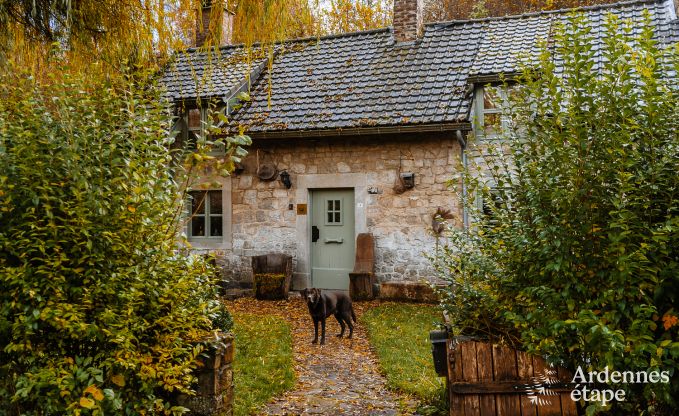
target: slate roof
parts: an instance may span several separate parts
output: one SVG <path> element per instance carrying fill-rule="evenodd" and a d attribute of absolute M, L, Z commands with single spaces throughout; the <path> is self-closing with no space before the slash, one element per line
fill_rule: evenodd
<path fill-rule="evenodd" d="M 249 51 L 241 47 L 226 47 L 220 49 L 218 53 L 208 53 L 204 51 L 193 49 L 178 53 L 163 73 L 159 81 L 167 90 L 166 97 L 172 101 L 187 100 L 194 100 L 198 97 L 230 97 L 242 89 L 244 84 L 257 77 L 266 65 L 266 57 L 259 50 Z"/>
<path fill-rule="evenodd" d="M 247 125 L 250 133 L 284 131 L 289 132 L 300 131 L 395 126 L 436 125 L 468 123 L 472 96 L 471 83 L 502 73 L 508 74 L 518 71 L 521 59 L 534 60 L 539 52 L 539 40 L 548 40 L 556 22 L 565 22 L 572 10 L 561 10 L 505 17 L 427 24 L 421 41 L 395 44 L 390 28 L 311 39 L 289 41 L 277 46 L 271 72 L 266 69 L 266 58 L 253 59 L 250 65 L 236 59 L 229 62 L 229 57 L 244 56 L 243 46 L 226 47 L 221 49 L 223 55 L 211 77 L 204 77 L 202 87 L 196 88 L 188 63 L 192 62 L 197 74 L 204 74 L 205 55 L 194 49 L 178 56 L 171 71 L 165 73 L 163 79 L 168 81 L 168 95 L 173 99 L 196 98 L 196 93 L 226 98 L 243 85 L 244 74 L 249 71 L 253 80 L 251 95 L 252 100 L 234 115 L 234 121 Z M 677 42 L 679 34 L 671 0 L 635 0 L 621 3 L 581 8 L 598 35 L 600 26 L 608 12 L 640 23 L 644 10 L 648 10 L 660 42 Z M 269 76 L 273 87 L 269 90 Z"/>

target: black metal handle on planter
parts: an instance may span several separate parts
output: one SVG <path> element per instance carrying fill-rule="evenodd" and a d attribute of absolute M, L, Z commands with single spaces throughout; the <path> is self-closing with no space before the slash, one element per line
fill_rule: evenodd
<path fill-rule="evenodd" d="M 446 346 L 448 335 L 447 331 L 443 330 L 430 331 L 430 339 L 432 347 L 432 352 L 435 370 L 439 376 L 447 376 L 448 370 L 446 359 L 447 355 Z"/>
<path fill-rule="evenodd" d="M 317 242 L 320 237 L 320 231 L 318 227 L 316 226 L 312 226 L 312 242 Z"/>

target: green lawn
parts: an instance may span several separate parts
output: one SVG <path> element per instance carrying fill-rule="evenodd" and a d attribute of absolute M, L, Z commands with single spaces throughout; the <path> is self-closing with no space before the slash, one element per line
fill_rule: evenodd
<path fill-rule="evenodd" d="M 295 376 L 293 367 L 292 342 L 289 324 L 280 318 L 272 316 L 261 316 L 249 314 L 236 314 L 234 318 L 234 331 L 236 338 L 236 353 L 234 363 L 234 383 L 235 387 L 234 410 L 236 416 L 249 415 L 272 397 L 294 386 L 295 382 Z"/>
<path fill-rule="evenodd" d="M 409 304 L 384 304 L 365 312 L 361 319 L 368 329 L 371 344 L 378 355 L 381 368 L 386 376 L 389 387 L 415 396 L 428 406 L 423 413 L 437 413 L 437 409 L 445 409 L 445 378 L 437 376 L 434 370 L 428 331 L 435 329 L 435 323 L 442 320 L 441 313 L 437 306 Z"/>

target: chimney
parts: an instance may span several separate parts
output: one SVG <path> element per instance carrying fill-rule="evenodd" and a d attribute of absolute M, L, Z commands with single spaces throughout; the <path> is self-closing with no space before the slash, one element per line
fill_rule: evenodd
<path fill-rule="evenodd" d="M 226 0 L 202 0 L 202 9 L 197 11 L 195 34 L 195 47 L 201 47 L 208 43 L 213 46 L 222 46 L 231 44 L 231 39 L 233 27 L 233 13 L 226 9 Z"/>
<path fill-rule="evenodd" d="M 421 37 L 423 32 L 423 0 L 394 0 L 393 23 L 394 37 L 397 42 L 404 42 L 413 41 Z"/>

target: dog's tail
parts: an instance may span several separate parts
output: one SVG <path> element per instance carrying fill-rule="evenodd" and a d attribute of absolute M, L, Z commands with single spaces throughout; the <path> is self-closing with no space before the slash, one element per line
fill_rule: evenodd
<path fill-rule="evenodd" d="M 355 322 L 357 321 L 356 316 L 353 309 L 353 304 L 351 307 L 351 316 L 353 321 Z"/>

